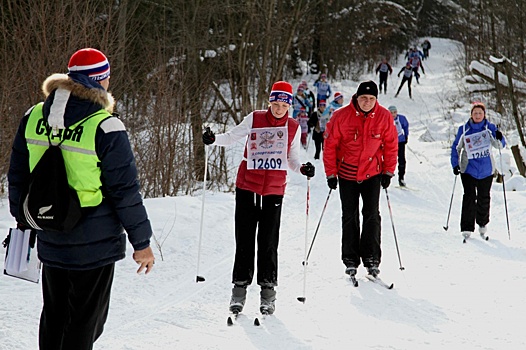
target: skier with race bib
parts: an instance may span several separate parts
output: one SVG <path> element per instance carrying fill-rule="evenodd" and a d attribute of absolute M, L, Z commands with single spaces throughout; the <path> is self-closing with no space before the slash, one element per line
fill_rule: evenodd
<path fill-rule="evenodd" d="M 299 172 L 309 178 L 315 175 L 315 167 L 310 163 L 300 164 L 300 140 L 301 130 L 298 122 L 289 116 L 288 112 L 293 102 L 292 86 L 289 82 L 277 81 L 272 87 L 269 99 L 270 107 L 266 110 L 257 110 L 247 115 L 240 124 L 225 133 L 216 135 L 208 128 L 203 134 L 203 142 L 207 145 L 229 146 L 242 139 L 246 138 L 243 158 L 238 169 L 236 182 L 235 229 L 236 250 L 232 278 L 233 288 L 229 310 L 235 314 L 242 312 L 246 300 L 247 288 L 252 282 L 255 268 L 254 263 L 257 252 L 257 284 L 261 286 L 260 299 L 260 312 L 264 314 L 272 314 L 275 309 L 276 292 L 274 288 L 278 285 L 278 247 L 282 205 L 288 170 Z"/>

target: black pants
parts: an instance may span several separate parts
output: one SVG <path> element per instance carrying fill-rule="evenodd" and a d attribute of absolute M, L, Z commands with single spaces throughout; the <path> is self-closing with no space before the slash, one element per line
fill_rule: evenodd
<path fill-rule="evenodd" d="M 403 180 L 405 175 L 406 169 L 406 165 L 405 148 L 406 144 L 405 142 L 401 142 L 399 143 L 398 144 L 398 176 L 400 180 Z"/>
<path fill-rule="evenodd" d="M 360 257 L 365 267 L 373 265 L 379 265 L 381 261 L 381 219 L 379 211 L 380 179 L 380 174 L 362 182 L 351 181 L 342 179 L 339 180 L 340 190 L 340 196 L 342 208 L 342 259 L 345 265 L 358 267 L 360 264 Z M 359 198 L 362 198 L 362 206 L 363 226 L 360 235 Z"/>
<path fill-rule="evenodd" d="M 40 320 L 39 335 L 39 350 L 91 350 L 94 343 L 102 333 L 108 314 L 111 288 L 114 274 L 114 263 L 102 267 L 90 270 L 69 270 L 51 267 L 44 265 L 42 278 L 43 300 L 43 307 Z"/>
<path fill-rule="evenodd" d="M 314 141 L 315 145 L 315 152 L 314 159 L 319 159 L 320 155 L 320 153 L 323 148 L 324 141 L 323 132 L 321 132 L 319 133 L 314 130 L 313 131 L 313 135 L 312 137 Z"/>
<path fill-rule="evenodd" d="M 282 195 L 273 195 L 261 196 L 249 191 L 236 188 L 235 230 L 236 248 L 232 282 L 241 285 L 251 285 L 254 274 L 254 264 L 256 241 L 256 229 L 257 231 L 257 285 L 272 287 L 277 285 L 279 231 L 281 218 Z"/>
<path fill-rule="evenodd" d="M 384 88 L 384 92 L 385 94 L 387 92 L 387 88 L 388 72 L 379 72 L 379 91 L 381 94 L 382 90 L 382 84 Z"/>
<path fill-rule="evenodd" d="M 408 79 L 406 76 L 403 76 L 401 83 L 396 94 L 397 96 L 405 83 L 407 80 L 408 86 L 409 97 L 412 98 L 412 94 L 411 87 L 412 76 L 411 75 Z"/>
<path fill-rule="evenodd" d="M 460 226 L 462 231 L 474 232 L 475 228 L 475 223 L 480 226 L 485 226 L 489 223 L 490 207 L 490 192 L 493 179 L 492 175 L 482 179 L 477 179 L 468 174 L 461 173 L 461 178 L 464 191 L 462 203 L 462 209 Z"/>

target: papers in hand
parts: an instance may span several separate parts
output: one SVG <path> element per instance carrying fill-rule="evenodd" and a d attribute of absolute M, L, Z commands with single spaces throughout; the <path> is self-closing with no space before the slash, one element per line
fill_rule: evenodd
<path fill-rule="evenodd" d="M 10 238 L 5 261 L 4 274 L 15 277 L 38 283 L 40 278 L 41 264 L 37 256 L 36 241 L 31 242 L 31 230 L 22 231 L 16 228 L 10 228 Z"/>

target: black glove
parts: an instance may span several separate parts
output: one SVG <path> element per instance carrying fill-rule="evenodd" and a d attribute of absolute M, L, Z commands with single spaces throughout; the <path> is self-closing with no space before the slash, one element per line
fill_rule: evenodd
<path fill-rule="evenodd" d="M 461 173 L 460 168 L 458 165 L 454 167 L 453 170 L 454 175 L 459 175 Z"/>
<path fill-rule="evenodd" d="M 498 130 L 496 130 L 495 135 L 496 135 L 495 138 L 500 141 L 503 139 L 503 134 Z"/>
<path fill-rule="evenodd" d="M 21 223 L 17 222 L 17 229 L 22 230 L 20 231 L 24 231 L 30 229 L 32 228 L 30 227 L 29 227 Z"/>
<path fill-rule="evenodd" d="M 382 174 L 381 177 L 381 185 L 383 189 L 387 189 L 389 186 L 391 181 L 391 177 L 393 176 L 386 174 Z"/>
<path fill-rule="evenodd" d="M 214 143 L 215 141 L 215 134 L 211 131 L 209 127 L 207 127 L 205 132 L 203 133 L 202 138 L 204 144 L 206 145 L 210 145 Z"/>
<path fill-rule="evenodd" d="M 306 162 L 308 163 L 302 165 L 300 169 L 301 174 L 302 174 L 310 178 L 315 176 L 315 167 L 310 162 Z"/>
<path fill-rule="evenodd" d="M 327 180 L 328 187 L 333 190 L 335 190 L 337 189 L 338 181 L 336 177 L 334 176 L 330 177 L 328 177 Z"/>

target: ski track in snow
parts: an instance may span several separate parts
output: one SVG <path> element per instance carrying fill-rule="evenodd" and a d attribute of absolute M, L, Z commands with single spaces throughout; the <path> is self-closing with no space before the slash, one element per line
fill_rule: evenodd
<path fill-rule="evenodd" d="M 508 240 L 502 184 L 494 182 L 492 190 L 491 216 L 488 228 L 489 241 L 482 241 L 477 232 L 463 245 L 459 227 L 462 184 L 457 180 L 448 230 L 444 231 L 454 179 L 449 161 L 450 146 L 459 125 L 469 118 L 469 102 L 454 112 L 452 121 L 444 115 L 450 111 L 446 98 L 458 95 L 454 67 L 460 51 L 454 41 L 431 38 L 432 48 L 419 84 L 413 81 L 413 101 L 408 98 L 405 85 L 398 98 L 393 98 L 400 81 L 396 76 L 403 63 L 403 58 L 393 63 L 394 74 L 389 77 L 388 94 L 379 95 L 379 102 L 386 107 L 394 103 L 410 122 L 406 179 L 409 190 L 398 188 L 396 176 L 388 190 L 403 270 L 398 259 L 385 191 L 381 192 L 380 207 L 382 219 L 382 251 L 381 277 L 388 284 L 395 283 L 394 289 L 389 290 L 366 279 L 363 266 L 358 269 L 359 288 L 353 287 L 340 260 L 341 230 L 341 210 L 338 190 L 332 192 L 309 259 L 306 289 L 303 289 L 305 246 L 306 179 L 301 174 L 290 174 L 283 206 L 279 255 L 279 279 L 275 314 L 266 318 L 258 328 L 252 323 L 258 314 L 259 288 L 254 282 L 248 289 L 248 297 L 244 312 L 232 327 L 227 326 L 234 247 L 234 197 L 232 193 L 206 192 L 200 265 L 197 272 L 197 257 L 202 194 L 145 200 L 155 233 L 162 243 L 163 261 L 156 247 L 157 264 L 149 276 L 135 274 L 137 266 L 131 258 L 133 250 L 128 246 L 127 258 L 117 263 L 109 317 L 103 335 L 95 344 L 96 350 L 223 349 L 399 349 L 526 349 L 524 291 L 526 287 L 526 240 L 521 231 L 526 224 L 523 214 L 526 192 L 506 190 L 511 236 Z M 41 306 L 41 286 L 5 276 L 0 276 L 0 350 L 37 349 L 38 325 Z M 311 195 L 307 239 L 310 244 L 328 193 L 322 162 L 313 160 L 314 146 L 312 140 L 308 152 L 301 155 L 316 166 L 316 176 L 310 181 Z M 333 91 L 342 91 L 347 104 L 360 82 L 331 81 Z M 15 223 L 9 214 L 7 198 L 0 201 L 0 228 L 5 232 Z M 237 163 L 241 155 L 241 143 L 228 150 Z M 195 283 L 197 273 L 207 278 L 205 282 Z M 305 76 L 310 86 L 317 77 Z M 306 297 L 305 303 L 297 302 L 298 295 Z M 377 76 L 367 75 L 362 78 L 377 80 Z"/>

